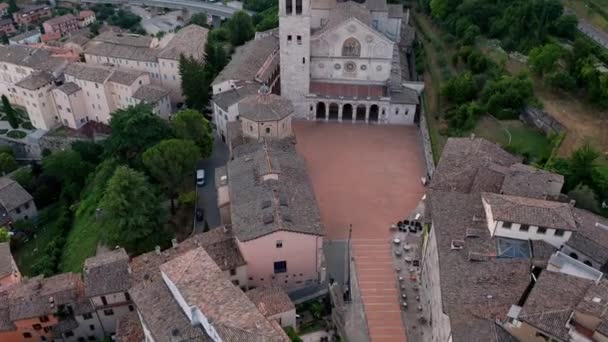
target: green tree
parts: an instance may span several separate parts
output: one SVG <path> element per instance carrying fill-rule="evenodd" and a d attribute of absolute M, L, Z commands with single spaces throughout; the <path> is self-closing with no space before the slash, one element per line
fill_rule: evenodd
<path fill-rule="evenodd" d="M 102 219 L 104 223 L 107 243 L 111 245 L 122 245 L 131 252 L 143 252 L 150 240 L 155 238 L 155 235 L 162 233 L 162 226 L 165 222 L 165 214 L 153 187 L 148 181 L 143 173 L 133 170 L 126 166 L 119 166 L 109 180 L 100 204 L 102 211 Z"/>
<path fill-rule="evenodd" d="M 593 188 L 596 181 L 596 177 L 600 177 L 597 172 L 598 168 L 598 159 L 602 154 L 589 143 L 586 143 L 574 151 L 568 160 L 568 167 L 569 169 L 566 175 L 567 188 L 571 189 L 580 184 L 587 185 Z"/>
<path fill-rule="evenodd" d="M 576 79 L 567 72 L 565 71 L 560 70 L 544 75 L 545 84 L 553 88 L 565 90 L 569 91 L 576 89 Z"/>
<path fill-rule="evenodd" d="M 470 72 L 465 72 L 451 78 L 442 88 L 442 94 L 450 101 L 456 104 L 462 104 L 468 102 L 472 100 L 476 97 L 477 93 L 476 85 Z"/>
<path fill-rule="evenodd" d="M 184 96 L 186 105 L 190 108 L 200 111 L 203 111 L 209 102 L 210 94 L 211 75 L 206 70 L 205 63 L 197 60 L 192 57 L 186 57 L 182 55 L 180 57 L 179 70 L 181 78 L 181 84 L 182 92 Z"/>
<path fill-rule="evenodd" d="M 103 147 L 101 144 L 91 141 L 83 141 L 79 140 L 72 143 L 71 145 L 72 149 L 80 155 L 83 160 L 92 164 L 97 165 L 102 161 Z"/>
<path fill-rule="evenodd" d="M 8 0 L 8 12 L 9 14 L 13 14 L 13 13 L 18 11 L 19 9 L 19 7 L 17 5 L 16 0 Z"/>
<path fill-rule="evenodd" d="M 430 0 L 430 7 L 432 16 L 441 19 L 445 17 L 448 13 L 448 0 Z"/>
<path fill-rule="evenodd" d="M 552 33 L 557 36 L 569 39 L 574 39 L 576 35 L 578 23 L 578 18 L 574 15 L 570 14 L 568 15 L 563 15 L 556 20 L 553 24 L 551 28 Z"/>
<path fill-rule="evenodd" d="M 98 34 L 100 33 L 99 31 L 101 27 L 101 23 L 96 21 L 97 22 L 92 23 L 89 27 L 89 32 L 94 36 L 100 35 Z"/>
<path fill-rule="evenodd" d="M 212 152 L 214 139 L 210 122 L 200 113 L 194 110 L 186 109 L 187 110 L 182 110 L 177 113 L 171 123 L 175 136 L 181 139 L 188 139 L 194 141 L 200 150 L 200 155 L 204 158 L 208 158 Z"/>
<path fill-rule="evenodd" d="M 175 202 L 181 186 L 189 175 L 194 171 L 200 153 L 199 149 L 192 140 L 169 139 L 161 142 L 145 151 L 143 155 L 143 162 L 153 177 L 162 184 L 171 202 L 171 207 L 172 213 L 175 213 Z"/>
<path fill-rule="evenodd" d="M 71 150 L 65 150 L 56 152 L 47 157 L 43 158 L 42 165 L 44 173 L 55 178 L 60 180 L 62 187 L 62 195 L 67 195 L 68 202 L 77 199 L 88 175 L 93 169 L 93 165 L 83 160 L 78 152 Z"/>
<path fill-rule="evenodd" d="M 516 119 L 519 115 L 525 106 L 529 104 L 533 98 L 533 86 L 530 77 L 526 73 L 521 73 L 515 76 L 504 76 L 491 82 L 484 90 L 481 97 L 488 112 L 496 116 L 500 119 Z"/>
<path fill-rule="evenodd" d="M 18 166 L 15 159 L 11 154 L 6 153 L 2 152 L 4 153 L 0 153 L 0 173 L 3 175 L 11 172 L 15 170 Z"/>
<path fill-rule="evenodd" d="M 540 75 L 543 75 L 552 72 L 556 70 L 558 60 L 563 56 L 564 52 L 563 48 L 556 44 L 551 43 L 541 46 L 535 48 L 530 51 L 529 56 L 528 64 L 531 66 L 532 70 Z"/>
<path fill-rule="evenodd" d="M 207 14 L 203 12 L 199 12 L 192 15 L 191 20 L 190 18 L 190 23 L 193 24 L 203 27 L 208 27 L 208 18 Z"/>
<path fill-rule="evenodd" d="M 230 40 L 233 46 L 239 46 L 243 44 L 247 41 L 253 38 L 255 31 L 251 17 L 247 13 L 243 11 L 238 11 L 228 20 L 227 25 L 228 29 L 230 33 Z"/>
<path fill-rule="evenodd" d="M 583 184 L 579 184 L 572 190 L 568 192 L 568 196 L 575 201 L 575 207 L 591 211 L 595 213 L 600 213 L 600 204 L 597 196 L 593 190 L 588 186 Z"/>
<path fill-rule="evenodd" d="M 145 150 L 161 141 L 172 137 L 171 130 L 167 122 L 155 115 L 149 106 L 145 105 L 137 105 L 116 111 L 112 115 L 110 126 L 112 133 L 104 142 L 104 155 L 107 157 L 114 157 L 120 161 L 129 163 L 133 166 L 140 166 L 141 159 L 141 155 Z"/>
<path fill-rule="evenodd" d="M 0 243 L 7 242 L 9 242 L 11 238 L 11 237 L 7 228 L 3 226 L 4 227 L 0 227 Z"/>
<path fill-rule="evenodd" d="M 256 29 L 256 31 L 260 32 L 272 29 L 278 27 L 278 7 L 274 6 L 263 11 L 255 14 L 252 19 Z"/>
<path fill-rule="evenodd" d="M 24 167 L 12 173 L 12 178 L 24 188 L 29 192 L 33 192 L 33 188 L 32 187 L 34 180 L 34 176 L 30 168 L 26 167 Z"/>
<path fill-rule="evenodd" d="M 5 113 L 7 117 L 7 119 L 11 127 L 14 129 L 18 128 L 19 126 L 20 121 L 16 113 L 12 107 L 8 99 L 4 94 L 1 98 L 2 102 L 2 106 Z"/>

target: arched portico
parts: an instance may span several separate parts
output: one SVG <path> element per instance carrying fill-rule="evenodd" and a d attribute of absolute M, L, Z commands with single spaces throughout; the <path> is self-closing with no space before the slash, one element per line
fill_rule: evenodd
<path fill-rule="evenodd" d="M 374 122 L 378 122 L 379 116 L 379 109 L 378 105 L 374 104 L 370 106 L 368 123 L 369 121 L 370 123 Z"/>
<path fill-rule="evenodd" d="M 324 102 L 318 102 L 316 106 L 316 119 L 323 120 L 327 119 L 326 118 L 326 107 Z"/>
<path fill-rule="evenodd" d="M 356 121 L 359 122 L 365 122 L 366 120 L 366 106 L 361 104 L 356 107 Z"/>
<path fill-rule="evenodd" d="M 328 119 L 331 120 L 337 121 L 339 118 L 339 107 L 337 103 L 331 103 L 329 106 L 329 112 Z"/>
<path fill-rule="evenodd" d="M 342 121 L 345 122 L 352 122 L 353 118 L 353 106 L 350 104 L 344 104 L 342 110 Z"/>

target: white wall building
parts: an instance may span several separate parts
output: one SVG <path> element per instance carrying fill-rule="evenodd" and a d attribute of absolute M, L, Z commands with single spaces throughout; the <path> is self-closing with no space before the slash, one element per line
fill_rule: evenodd
<path fill-rule="evenodd" d="M 572 214 L 571 204 L 528 198 L 487 193 L 482 194 L 482 200 L 489 230 L 491 236 L 497 236 L 523 240 L 543 240 L 559 249 L 572 235 L 577 229 L 576 223 Z"/>

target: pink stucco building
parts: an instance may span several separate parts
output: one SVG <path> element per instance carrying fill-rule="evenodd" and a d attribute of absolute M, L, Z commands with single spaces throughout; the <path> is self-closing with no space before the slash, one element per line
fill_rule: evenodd
<path fill-rule="evenodd" d="M 317 284 L 324 280 L 324 263 L 322 250 L 324 230 L 320 220 L 319 212 L 303 158 L 296 153 L 293 140 L 287 139 L 278 141 L 266 141 L 242 145 L 233 150 L 234 159 L 229 162 L 226 169 L 228 186 L 230 219 L 239 248 L 248 265 L 249 286 L 277 285 L 287 289 L 297 288 Z"/>

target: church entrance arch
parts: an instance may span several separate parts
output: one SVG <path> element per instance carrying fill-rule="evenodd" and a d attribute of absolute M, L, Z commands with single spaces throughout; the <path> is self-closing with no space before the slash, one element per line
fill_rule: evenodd
<path fill-rule="evenodd" d="M 361 122 L 365 122 L 366 113 L 366 109 L 365 105 L 358 105 L 356 109 L 356 121 Z"/>
<path fill-rule="evenodd" d="M 339 109 L 338 104 L 334 103 L 331 103 L 329 106 L 329 117 L 328 115 L 329 120 L 338 120 L 339 113 Z"/>
<path fill-rule="evenodd" d="M 369 122 L 378 122 L 379 114 L 379 109 L 378 105 L 375 105 L 375 104 L 370 107 L 369 118 Z"/>
<path fill-rule="evenodd" d="M 342 114 L 342 121 L 352 121 L 353 115 L 353 108 L 351 104 L 345 104 L 343 105 Z"/>
<path fill-rule="evenodd" d="M 326 120 L 325 119 L 326 115 L 326 111 L 325 104 L 326 103 L 320 102 L 316 104 L 316 119 Z"/>

